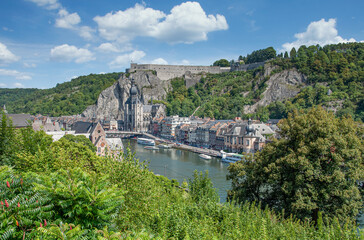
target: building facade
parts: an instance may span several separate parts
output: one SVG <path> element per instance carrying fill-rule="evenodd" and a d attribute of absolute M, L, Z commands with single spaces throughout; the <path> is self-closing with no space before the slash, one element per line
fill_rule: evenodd
<path fill-rule="evenodd" d="M 158 118 L 165 115 L 165 113 L 163 105 L 156 104 L 146 105 L 140 100 L 140 92 L 135 84 L 132 78 L 131 84 L 130 93 L 129 97 L 125 103 L 124 120 L 124 131 L 141 132 L 147 132 L 151 131 L 152 123 L 154 118 Z"/>

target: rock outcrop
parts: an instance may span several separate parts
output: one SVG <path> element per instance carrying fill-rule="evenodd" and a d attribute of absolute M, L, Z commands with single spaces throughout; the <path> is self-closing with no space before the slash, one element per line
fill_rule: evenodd
<path fill-rule="evenodd" d="M 150 71 L 136 71 L 138 72 L 127 74 L 122 74 L 117 82 L 110 87 L 101 92 L 98 98 L 96 105 L 92 105 L 88 107 L 82 114 L 84 116 L 90 118 L 104 119 L 107 118 L 113 118 L 117 120 L 124 120 L 124 108 L 126 100 L 128 99 L 131 85 L 130 79 L 134 79 L 140 93 L 142 100 L 144 104 L 148 104 L 151 99 L 156 100 L 162 100 L 166 96 L 168 91 L 170 87 L 170 81 L 166 80 L 162 81 Z"/>
<path fill-rule="evenodd" d="M 307 77 L 295 69 L 281 71 L 281 72 L 271 75 L 270 75 L 274 69 L 268 64 L 264 66 L 265 70 L 264 77 L 271 76 L 267 82 L 267 89 L 262 93 L 263 97 L 259 101 L 252 105 L 248 105 L 244 107 L 244 113 L 252 113 L 256 111 L 259 106 L 266 106 L 276 101 L 282 101 L 295 96 L 300 92 L 300 87 L 306 83 Z"/>

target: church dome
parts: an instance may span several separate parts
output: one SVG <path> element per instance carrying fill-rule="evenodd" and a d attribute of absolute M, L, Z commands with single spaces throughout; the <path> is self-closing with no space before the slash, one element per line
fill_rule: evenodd
<path fill-rule="evenodd" d="M 138 94 L 137 87 L 134 85 L 132 85 L 130 92 L 131 95 L 137 95 Z"/>

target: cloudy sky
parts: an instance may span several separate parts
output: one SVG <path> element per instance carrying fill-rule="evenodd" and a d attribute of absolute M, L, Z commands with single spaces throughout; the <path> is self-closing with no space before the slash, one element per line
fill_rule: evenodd
<path fill-rule="evenodd" d="M 18 88 L 22 87 L 49 88 L 78 76 L 96 73 L 121 72 L 130 66 L 130 62 L 143 63 L 201 65 L 210 65 L 216 60 L 223 58 L 230 60 L 257 50 L 272 46 L 278 51 L 284 51 L 301 45 L 324 44 L 364 40 L 364 1 L 360 0 L 294 0 L 226 0 L 176 1 L 147 0 L 143 1 L 113 0 L 0 0 L 0 88 Z"/>

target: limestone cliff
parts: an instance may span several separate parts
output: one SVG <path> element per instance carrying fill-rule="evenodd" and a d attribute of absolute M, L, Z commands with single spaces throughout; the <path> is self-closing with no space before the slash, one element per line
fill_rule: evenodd
<path fill-rule="evenodd" d="M 89 106 L 82 114 L 86 117 L 92 118 L 95 117 L 98 119 L 113 118 L 117 120 L 124 120 L 124 105 L 129 96 L 130 89 L 131 85 L 130 79 L 134 79 L 137 86 L 139 90 L 139 93 L 144 104 L 148 104 L 151 99 L 156 100 L 162 100 L 166 96 L 168 91 L 170 87 L 170 81 L 161 81 L 158 77 L 154 75 L 152 71 L 136 71 L 138 72 L 127 74 L 122 74 L 117 82 L 110 87 L 101 92 L 98 98 L 96 105 Z"/>
<path fill-rule="evenodd" d="M 248 105 L 244 107 L 244 113 L 251 113 L 255 112 L 258 106 L 266 106 L 276 101 L 282 101 L 286 99 L 291 98 L 295 96 L 299 93 L 302 86 L 306 83 L 307 77 L 295 69 L 286 70 L 270 75 L 274 69 L 269 63 L 264 66 L 264 76 L 262 76 L 262 79 L 269 77 L 266 83 L 268 88 L 263 92 L 262 97 L 259 101 L 252 105 Z"/>

